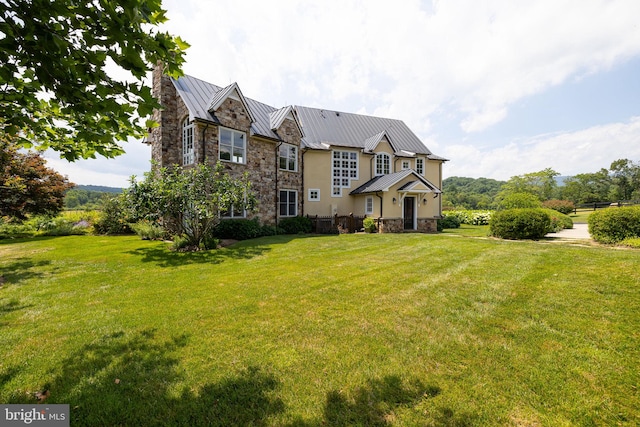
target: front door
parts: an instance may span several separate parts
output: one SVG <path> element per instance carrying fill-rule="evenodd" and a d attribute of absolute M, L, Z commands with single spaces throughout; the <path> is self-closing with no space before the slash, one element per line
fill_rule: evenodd
<path fill-rule="evenodd" d="M 415 197 L 404 197 L 404 230 L 415 230 Z"/>

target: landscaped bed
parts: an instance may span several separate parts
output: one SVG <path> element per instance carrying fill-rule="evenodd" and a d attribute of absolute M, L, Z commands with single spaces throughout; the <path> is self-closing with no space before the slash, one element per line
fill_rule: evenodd
<path fill-rule="evenodd" d="M 220 250 L 192 253 L 171 252 L 166 243 L 129 237 L 74 236 L 0 242 L 0 338 L 0 403 L 68 403 L 71 408 L 71 425 L 301 425 L 636 425 L 640 423 L 640 251 L 458 236 L 444 235 L 401 235 L 277 236 L 242 242 Z"/>

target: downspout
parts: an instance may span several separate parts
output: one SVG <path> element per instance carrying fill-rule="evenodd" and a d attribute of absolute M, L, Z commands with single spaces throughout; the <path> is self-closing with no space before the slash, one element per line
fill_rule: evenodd
<path fill-rule="evenodd" d="M 306 149 L 302 150 L 298 150 L 300 151 L 300 160 L 299 164 L 301 180 L 301 190 L 300 194 L 301 200 L 301 207 L 302 209 L 301 216 L 303 216 L 305 211 L 304 208 L 306 196 L 304 190 L 305 190 L 304 181 L 304 163 L 303 159 L 305 152 L 306 154 Z"/>
<path fill-rule="evenodd" d="M 383 200 L 382 196 L 380 196 L 379 192 L 376 192 L 375 194 L 380 200 L 380 214 L 378 218 L 378 232 L 380 232 L 380 222 L 383 217 Z"/>
<path fill-rule="evenodd" d="M 205 164 L 206 162 L 206 157 L 205 142 L 205 138 L 206 130 L 208 129 L 209 125 L 208 123 L 205 123 L 205 126 L 202 132 L 202 164 Z"/>

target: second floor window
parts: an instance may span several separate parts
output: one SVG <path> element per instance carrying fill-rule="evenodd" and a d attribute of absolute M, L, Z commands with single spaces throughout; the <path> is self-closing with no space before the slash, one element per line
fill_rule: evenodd
<path fill-rule="evenodd" d="M 390 174 L 390 156 L 385 153 L 381 153 L 376 155 L 376 176 L 381 175 Z"/>
<path fill-rule="evenodd" d="M 280 145 L 279 152 L 279 167 L 280 169 L 294 172 L 297 171 L 297 147 L 293 145 L 283 143 Z"/>
<path fill-rule="evenodd" d="M 183 161 L 183 165 L 193 164 L 195 160 L 194 141 L 193 128 L 193 124 L 188 121 L 190 120 L 184 119 L 182 126 L 182 135 Z"/>
<path fill-rule="evenodd" d="M 246 163 L 246 140 L 245 133 L 224 128 L 220 128 L 219 135 L 219 159 L 225 161 L 236 163 Z"/>
<path fill-rule="evenodd" d="M 424 175 L 424 159 L 422 158 L 417 158 L 416 161 L 416 172 L 421 175 Z"/>

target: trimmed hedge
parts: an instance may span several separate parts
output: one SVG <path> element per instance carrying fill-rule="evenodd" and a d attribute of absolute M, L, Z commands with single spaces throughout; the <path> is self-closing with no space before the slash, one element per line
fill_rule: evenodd
<path fill-rule="evenodd" d="M 304 234 L 312 232 L 312 223 L 310 219 L 306 217 L 298 216 L 281 219 L 277 226 L 286 234 Z"/>
<path fill-rule="evenodd" d="M 495 212 L 490 221 L 490 235 L 505 239 L 541 239 L 547 234 L 551 226 L 551 218 L 545 210 L 537 208 L 524 208 L 520 209 L 511 209 Z"/>
<path fill-rule="evenodd" d="M 573 220 L 569 216 L 562 213 L 556 210 L 552 209 L 542 209 L 550 216 L 551 220 L 551 226 L 548 232 L 557 232 L 563 229 L 573 229 Z"/>
<path fill-rule="evenodd" d="M 592 213 L 588 218 L 588 222 L 589 232 L 593 239 L 601 243 L 611 244 L 620 242 L 626 239 L 640 238 L 640 207 L 635 207 L 613 207 L 600 210 Z"/>

